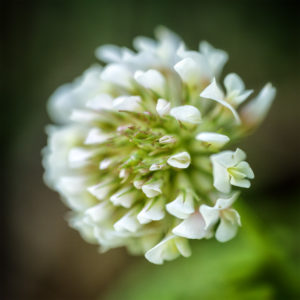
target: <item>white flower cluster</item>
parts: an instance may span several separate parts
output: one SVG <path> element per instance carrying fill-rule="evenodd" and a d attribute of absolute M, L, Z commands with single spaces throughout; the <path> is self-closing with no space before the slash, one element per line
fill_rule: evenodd
<path fill-rule="evenodd" d="M 264 118 L 275 96 L 275 88 L 268 83 L 255 98 L 245 103 L 253 90 L 246 90 L 242 79 L 233 72 L 224 78 L 225 93 L 218 81 L 223 67 L 228 58 L 226 52 L 214 48 L 206 42 L 200 42 L 199 51 L 189 51 L 179 37 L 161 26 L 156 32 L 157 41 L 140 36 L 133 41 L 136 51 L 111 45 L 102 46 L 96 50 L 96 55 L 106 66 L 95 65 L 90 68 L 78 79 L 59 88 L 49 100 L 49 113 L 57 125 L 47 126 L 48 145 L 43 152 L 43 162 L 45 169 L 45 179 L 48 185 L 59 192 L 66 205 L 72 209 L 69 218 L 70 225 L 78 230 L 87 241 L 100 245 L 101 252 L 115 247 L 126 246 L 130 252 L 137 254 L 143 253 L 150 262 L 159 264 L 182 255 L 186 257 L 191 253 L 188 240 L 214 237 L 222 243 L 234 237 L 241 223 L 239 213 L 231 207 L 239 195 L 232 187 L 249 188 L 254 175 L 246 160 L 246 153 L 240 149 L 232 150 L 221 150 L 253 130 Z"/>

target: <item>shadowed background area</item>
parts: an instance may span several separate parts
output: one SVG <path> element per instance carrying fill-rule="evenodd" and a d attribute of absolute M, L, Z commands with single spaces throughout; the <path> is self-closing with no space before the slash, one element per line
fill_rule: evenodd
<path fill-rule="evenodd" d="M 132 1 L 75 1 L 13 1 L 2 3 L 2 81 L 2 143 L 3 159 L 1 167 L 2 199 L 2 271 L 6 277 L 2 283 L 4 299 L 143 299 L 186 299 L 221 299 L 220 292 L 229 299 L 299 299 L 300 240 L 299 235 L 300 159 L 299 117 L 300 111 L 300 15 L 295 2 L 287 1 Z M 153 29 L 161 23 L 180 35 L 190 48 L 197 49 L 199 40 L 206 40 L 216 47 L 226 50 L 231 55 L 223 73 L 236 72 L 244 79 L 248 88 L 258 90 L 268 81 L 272 82 L 279 92 L 269 115 L 259 130 L 239 146 L 247 152 L 249 161 L 257 176 L 251 189 L 242 193 L 247 206 L 242 209 L 245 227 L 235 241 L 222 245 L 214 241 L 192 243 L 193 257 L 189 259 L 182 258 L 163 267 L 150 266 L 143 258 L 130 257 L 123 248 L 99 255 L 96 247 L 85 243 L 76 231 L 70 229 L 64 219 L 67 209 L 61 202 L 57 194 L 46 187 L 42 180 L 41 149 L 46 145 L 45 125 L 50 123 L 46 110 L 47 99 L 59 85 L 71 81 L 95 62 L 94 49 L 101 44 L 109 43 L 131 47 L 132 39 L 138 35 L 153 36 Z M 180 288 L 185 280 L 191 282 L 184 288 Z M 227 280 L 229 274 L 235 274 Z"/>

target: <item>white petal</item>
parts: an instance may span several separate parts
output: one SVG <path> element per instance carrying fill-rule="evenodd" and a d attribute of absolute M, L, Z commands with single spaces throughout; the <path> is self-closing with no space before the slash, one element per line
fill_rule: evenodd
<path fill-rule="evenodd" d="M 139 36 L 135 38 L 133 42 L 134 47 L 139 51 L 147 51 L 154 52 L 156 49 L 157 45 L 157 41 L 154 40 L 150 38 L 141 36 Z"/>
<path fill-rule="evenodd" d="M 172 215 L 176 216 L 177 218 L 184 219 L 194 212 L 194 203 L 193 198 L 191 194 L 187 192 L 185 196 L 183 195 L 185 194 L 181 193 L 176 197 L 176 199 L 166 205 L 166 208 L 168 212 Z"/>
<path fill-rule="evenodd" d="M 234 97 L 232 100 L 235 106 L 238 106 L 239 105 L 247 99 L 253 92 L 253 90 L 245 90 L 244 92 L 239 95 Z"/>
<path fill-rule="evenodd" d="M 252 100 L 242 108 L 241 114 L 244 122 L 251 126 L 259 124 L 264 118 L 269 110 L 272 103 L 275 97 L 276 93 L 276 89 L 269 83 L 267 83 L 260 92 L 258 96 Z"/>
<path fill-rule="evenodd" d="M 225 77 L 224 84 L 226 88 L 227 93 L 226 98 L 227 101 L 231 103 L 235 106 L 239 105 L 247 99 L 253 91 L 254 90 L 245 90 L 245 86 L 242 80 L 238 75 L 234 73 L 230 73 Z"/>
<path fill-rule="evenodd" d="M 142 106 L 140 105 L 142 100 L 141 99 L 139 96 L 121 96 L 113 100 L 113 108 L 119 111 L 141 112 L 142 112 Z"/>
<path fill-rule="evenodd" d="M 102 200 L 106 199 L 108 195 L 111 191 L 112 189 L 112 185 L 109 180 L 104 180 L 104 181 L 99 183 L 99 184 L 92 186 L 88 187 L 87 189 L 89 193 L 90 193 L 97 198 L 97 199 Z"/>
<path fill-rule="evenodd" d="M 159 139 L 159 143 L 162 144 L 176 143 L 176 139 L 175 137 L 170 135 L 165 135 L 167 136 L 164 136 Z"/>
<path fill-rule="evenodd" d="M 84 240 L 85 240 L 90 243 L 95 244 L 97 244 L 97 240 L 94 233 L 94 225 L 88 224 L 86 216 L 81 214 L 77 214 L 77 215 L 74 216 L 74 215 L 68 218 L 68 222 L 70 227 L 75 229 L 79 231 Z"/>
<path fill-rule="evenodd" d="M 86 184 L 86 178 L 85 178 L 82 176 L 64 176 L 62 177 L 61 177 L 58 183 L 57 187 L 59 191 L 60 192 L 66 196 L 78 194 L 85 190 Z"/>
<path fill-rule="evenodd" d="M 225 193 L 229 193 L 231 189 L 230 180 L 230 178 L 226 168 L 223 166 L 217 161 L 213 159 L 214 156 L 212 156 L 213 171 L 213 176 L 214 182 L 213 184 L 218 191 Z"/>
<path fill-rule="evenodd" d="M 170 166 L 182 169 L 184 168 L 188 168 L 191 162 L 191 158 L 188 152 L 182 152 L 175 154 L 168 158 L 167 162 Z"/>
<path fill-rule="evenodd" d="M 240 118 L 237 112 L 230 104 L 223 100 L 219 100 L 221 101 L 216 101 L 218 102 L 225 107 L 229 109 L 232 113 L 234 117 L 237 124 L 239 125 L 241 123 Z"/>
<path fill-rule="evenodd" d="M 228 59 L 228 55 L 225 51 L 218 49 L 216 49 L 209 44 L 208 42 L 204 41 L 202 41 L 199 45 L 199 49 L 201 53 L 205 56 L 209 63 L 209 65 L 211 69 L 212 74 L 216 76 L 217 77 L 219 76 L 224 66 Z"/>
<path fill-rule="evenodd" d="M 236 91 L 239 93 L 243 91 L 244 91 L 245 87 L 244 83 L 240 77 L 236 74 L 235 73 L 231 73 L 227 75 L 224 80 L 224 84 L 226 88 L 227 94 L 231 93 L 232 91 Z"/>
<path fill-rule="evenodd" d="M 117 64 L 109 64 L 103 71 L 101 75 L 101 79 L 107 82 L 113 83 L 114 84 L 119 85 L 125 88 L 131 88 L 132 84 L 131 85 L 132 76 L 131 72 L 125 67 L 121 65 Z"/>
<path fill-rule="evenodd" d="M 132 52 L 124 51 L 122 58 L 123 62 L 127 65 L 133 70 L 146 70 L 150 68 L 152 68 L 159 65 L 159 60 L 155 53 L 148 52 L 144 51 L 136 53 Z"/>
<path fill-rule="evenodd" d="M 170 102 L 169 102 L 164 99 L 160 99 L 162 98 L 158 99 L 157 103 L 156 108 L 157 113 L 162 117 L 168 114 L 169 114 L 171 107 L 171 106 Z"/>
<path fill-rule="evenodd" d="M 108 141 L 113 136 L 110 134 L 104 133 L 98 128 L 92 128 L 89 132 L 87 137 L 84 143 L 87 145 L 89 145 L 100 144 Z"/>
<path fill-rule="evenodd" d="M 180 254 L 175 242 L 177 238 L 177 237 L 172 235 L 163 239 L 162 241 L 146 252 L 145 257 L 146 259 L 155 264 L 161 264 L 166 260 L 172 260 L 178 257 Z M 188 254 L 187 251 L 184 251 L 185 254 Z M 182 251 L 183 247 L 181 247 Z"/>
<path fill-rule="evenodd" d="M 90 194 L 86 192 L 87 180 L 85 176 L 64 176 L 59 179 L 55 186 L 56 190 L 63 195 L 63 199 L 69 207 L 76 211 L 80 211 L 84 210 L 93 205 L 95 205 L 95 199 Z"/>
<path fill-rule="evenodd" d="M 111 215 L 114 209 L 114 207 L 107 201 L 106 201 L 90 208 L 85 211 L 85 215 L 89 217 L 92 221 L 93 222 L 100 222 L 105 220 L 109 218 Z"/>
<path fill-rule="evenodd" d="M 200 63 L 203 62 L 203 65 L 204 63 L 207 69 L 209 66 L 205 57 L 205 56 L 197 51 L 188 50 L 185 44 L 183 43 L 181 43 L 177 50 L 177 55 L 181 58 L 188 58 L 194 61 L 194 63 L 202 64 Z M 199 68 L 202 69 L 204 68 Z"/>
<path fill-rule="evenodd" d="M 205 222 L 205 229 L 206 229 L 210 228 L 216 224 L 219 219 L 219 212 L 215 207 L 211 207 L 207 205 L 203 204 L 202 204 L 199 209 L 200 212 Z"/>
<path fill-rule="evenodd" d="M 184 82 L 193 87 L 207 82 L 211 80 L 213 76 L 212 70 L 206 56 L 196 51 L 186 50 L 186 46 L 182 43 L 177 50 L 177 55 L 184 59 L 175 64 L 174 68 L 180 76 Z"/>
<path fill-rule="evenodd" d="M 128 178 L 129 174 L 128 170 L 126 169 L 121 169 L 119 173 L 119 178 Z"/>
<path fill-rule="evenodd" d="M 128 208 L 132 205 L 136 198 L 135 197 L 135 193 L 131 191 L 130 192 L 130 188 L 124 188 L 113 194 L 110 198 L 111 202 L 115 205 L 120 205 L 126 208 Z"/>
<path fill-rule="evenodd" d="M 180 106 L 172 108 L 170 112 L 170 115 L 177 119 L 179 121 L 180 121 L 193 124 L 197 124 L 201 122 L 201 114 L 199 110 L 195 107 L 190 105 L 183 105 L 185 106 Z"/>
<path fill-rule="evenodd" d="M 165 79 L 162 74 L 158 71 L 153 69 L 151 69 L 145 72 L 141 71 L 137 71 L 134 75 L 135 80 L 141 85 L 147 88 L 152 90 L 158 94 L 164 96 L 165 92 Z"/>
<path fill-rule="evenodd" d="M 99 169 L 101 170 L 105 170 L 106 169 L 111 165 L 112 161 L 111 159 L 105 159 L 101 161 L 99 165 Z"/>
<path fill-rule="evenodd" d="M 43 165 L 45 169 L 44 180 L 49 186 L 53 188 L 58 180 L 65 174 L 69 173 L 68 157 L 70 149 L 79 144 L 84 138 L 86 134 L 86 128 L 72 124 L 72 125 L 60 127 L 52 126 L 47 126 L 46 131 L 48 135 L 48 143 L 47 147 L 43 149 Z"/>
<path fill-rule="evenodd" d="M 181 255 L 185 257 L 189 257 L 191 254 L 191 250 L 190 248 L 187 240 L 183 238 L 176 238 L 175 241 L 176 246 Z"/>
<path fill-rule="evenodd" d="M 48 111 L 50 115 L 53 120 L 59 123 L 64 123 L 64 124 L 68 122 L 71 114 L 74 109 L 83 109 L 85 106 L 87 101 L 97 93 L 102 84 L 100 79 L 100 75 L 103 69 L 98 65 L 93 65 L 84 72 L 83 75 L 75 79 L 72 83 L 63 85 L 56 90 L 50 98 L 48 104 Z"/>
<path fill-rule="evenodd" d="M 224 94 L 223 92 L 217 85 L 215 78 L 214 78 L 211 84 L 208 86 L 202 91 L 200 95 L 201 97 L 213 100 L 219 103 L 230 110 L 232 113 L 235 119 L 238 124 L 240 123 L 240 119 L 238 114 L 234 108 L 228 103 L 224 100 Z"/>
<path fill-rule="evenodd" d="M 88 101 L 86 105 L 89 108 L 93 109 L 97 111 L 106 110 L 112 110 L 113 106 L 113 98 L 108 94 L 100 94 L 96 96 Z"/>
<path fill-rule="evenodd" d="M 119 62 L 121 59 L 121 51 L 120 47 L 113 45 L 105 45 L 98 47 L 95 51 L 95 55 L 98 59 L 108 63 L 115 62 Z"/>
<path fill-rule="evenodd" d="M 152 263 L 157 264 L 163 264 L 163 263 L 165 259 L 165 252 L 169 250 L 168 248 L 168 244 L 173 237 L 169 237 L 162 240 L 162 241 L 146 252 L 145 257 L 146 259 Z M 178 255 L 175 250 L 174 257 L 175 259 Z"/>
<path fill-rule="evenodd" d="M 127 213 L 120 219 L 114 224 L 114 229 L 118 232 L 127 231 L 132 232 L 136 232 L 141 226 L 137 219 L 137 213 L 138 209 L 136 208 L 134 208 Z"/>
<path fill-rule="evenodd" d="M 238 224 L 225 220 L 222 218 L 216 232 L 215 236 L 218 241 L 223 242 L 229 241 L 231 239 L 236 235 L 238 227 Z"/>
<path fill-rule="evenodd" d="M 160 60 L 160 64 L 166 65 L 170 67 L 174 64 L 177 59 L 176 51 L 181 41 L 181 39 L 173 32 L 166 28 L 162 26 L 158 26 L 155 31 L 155 35 L 159 41 L 156 53 Z"/>
<path fill-rule="evenodd" d="M 238 224 L 236 225 L 241 226 L 241 219 L 239 214 L 237 210 L 233 209 L 230 208 L 223 212 L 223 216 L 222 217 L 228 221 L 229 221 L 234 224 Z"/>
<path fill-rule="evenodd" d="M 216 82 L 215 78 L 213 78 L 212 82 L 202 91 L 200 95 L 201 97 L 211 99 L 216 101 L 219 102 L 224 100 L 224 94 L 222 90 L 219 87 Z"/>
<path fill-rule="evenodd" d="M 188 55 L 186 55 L 187 51 L 187 48 L 184 42 L 181 42 L 178 48 L 177 49 L 176 54 L 179 56 L 177 57 L 184 58 L 188 57 Z"/>
<path fill-rule="evenodd" d="M 100 46 L 95 52 L 96 57 L 101 60 L 108 63 L 123 64 L 121 63 L 127 62 L 127 57 L 131 57 L 136 55 L 133 51 L 125 47 L 120 47 L 113 45 L 103 45 L 105 46 Z"/>
<path fill-rule="evenodd" d="M 98 150 L 92 149 L 88 149 L 79 147 L 75 147 L 70 150 L 68 160 L 70 168 L 78 168 L 83 167 L 89 164 L 90 163 L 92 158 L 96 155 L 97 151 Z"/>
<path fill-rule="evenodd" d="M 196 136 L 196 140 L 197 140 L 208 143 L 214 147 L 219 148 L 223 147 L 224 145 L 230 141 L 230 139 L 229 137 L 225 135 L 212 132 L 201 132 Z"/>
<path fill-rule="evenodd" d="M 227 170 L 231 177 L 232 178 L 234 178 L 238 180 L 243 179 L 245 179 L 247 176 L 240 170 L 236 168 L 238 167 L 230 167 L 232 168 L 228 168 Z"/>
<path fill-rule="evenodd" d="M 149 171 L 155 171 L 160 170 L 166 165 L 164 164 L 159 164 L 155 163 L 151 165 L 149 169 Z"/>
<path fill-rule="evenodd" d="M 94 229 L 94 233 L 97 240 L 100 245 L 100 252 L 104 252 L 112 248 L 123 246 L 126 241 L 126 237 L 124 237 L 124 232 L 117 232 L 116 230 L 102 226 L 95 226 Z"/>
<path fill-rule="evenodd" d="M 205 222 L 201 214 L 197 212 L 191 215 L 186 219 L 184 220 L 177 226 L 172 230 L 172 233 L 179 236 L 191 239 L 201 239 L 207 236 L 207 232 L 205 228 Z"/>
<path fill-rule="evenodd" d="M 142 187 L 145 182 L 145 180 L 135 180 L 134 179 L 133 184 L 136 189 L 142 189 Z"/>
<path fill-rule="evenodd" d="M 137 63 L 137 59 L 139 55 L 139 53 L 136 53 L 130 49 L 126 48 L 127 47 L 122 47 L 121 56 L 122 64 L 123 62 L 125 66 L 126 65 L 130 67 L 130 69 L 132 69 L 132 65 L 135 65 Z"/>
<path fill-rule="evenodd" d="M 253 171 L 248 163 L 244 161 L 241 162 L 234 168 L 246 175 L 249 179 L 253 179 L 254 178 L 254 174 Z"/>
<path fill-rule="evenodd" d="M 236 165 L 235 154 L 235 152 L 228 150 L 227 151 L 223 151 L 213 155 L 210 157 L 213 163 L 217 163 L 221 165 L 225 168 L 227 168 L 232 167 Z"/>
<path fill-rule="evenodd" d="M 57 122 L 62 123 L 66 123 L 66 121 L 68 121 L 72 111 L 73 108 L 74 110 L 74 102 L 72 102 L 73 95 L 74 91 L 74 84 L 68 83 L 70 84 L 65 84 L 56 89 L 49 99 L 47 106 L 48 111 L 51 118 L 52 119 Z"/>
<path fill-rule="evenodd" d="M 195 60 L 190 57 L 187 57 L 178 62 L 174 67 L 175 71 L 178 73 L 182 80 L 184 82 L 191 86 L 199 85 L 202 82 L 207 80 L 211 78 L 207 75 L 208 72 L 206 62 L 204 58 L 199 53 L 199 60 Z"/>
<path fill-rule="evenodd" d="M 74 109 L 71 114 L 70 119 L 71 120 L 75 122 L 82 123 L 92 123 L 96 121 L 101 120 L 101 116 L 99 113 L 91 111 L 80 109 Z"/>
<path fill-rule="evenodd" d="M 244 188 L 249 188 L 251 186 L 251 182 L 247 179 L 243 179 L 235 177 L 232 176 L 230 180 L 230 182 L 232 185 Z"/>
<path fill-rule="evenodd" d="M 128 242 L 126 246 L 129 252 L 130 253 L 134 255 L 139 255 L 143 254 L 153 247 L 158 243 L 162 236 L 158 233 L 151 233 L 149 230 L 149 233 L 145 233 L 142 237 L 140 235 L 138 239 L 132 239 Z M 139 232 L 137 232 L 138 236 Z"/>
<path fill-rule="evenodd" d="M 157 180 L 159 181 L 150 182 L 152 183 L 145 184 L 142 186 L 142 190 L 148 198 L 152 198 L 157 196 L 158 195 L 162 193 L 161 188 L 162 184 L 163 184 L 162 180 Z"/>
<path fill-rule="evenodd" d="M 166 44 L 173 50 L 177 49 L 180 43 L 181 43 L 181 39 L 177 34 L 166 27 L 161 25 L 160 25 L 155 28 L 155 36 L 160 43 L 162 44 Z"/>
<path fill-rule="evenodd" d="M 246 153 L 242 150 L 239 148 L 237 148 L 234 154 L 234 160 L 235 164 L 237 164 L 246 159 Z"/>
<path fill-rule="evenodd" d="M 164 203 L 163 199 L 153 200 L 155 199 L 149 199 L 146 203 L 144 207 L 137 216 L 138 221 L 142 224 L 144 224 L 148 223 L 152 221 L 157 221 L 163 219 L 165 215 L 164 207 Z"/>
<path fill-rule="evenodd" d="M 235 202 L 239 195 L 239 192 L 234 192 L 230 197 L 226 198 L 219 198 L 216 202 L 214 209 L 219 210 L 224 210 L 230 208 L 234 202 Z"/>

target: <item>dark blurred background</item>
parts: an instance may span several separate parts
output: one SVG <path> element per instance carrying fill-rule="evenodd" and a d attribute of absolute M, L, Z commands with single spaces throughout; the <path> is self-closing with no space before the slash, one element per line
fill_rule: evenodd
<path fill-rule="evenodd" d="M 300 253 L 300 198 L 299 177 L 300 169 L 300 12 L 296 1 L 178 1 L 174 0 L 148 1 L 117 1 L 113 0 L 83 1 L 34 0 L 22 1 L 2 1 L 1 16 L 1 80 L 1 148 L 2 152 L 1 175 L 2 192 L 1 203 L 1 226 L 2 276 L 1 291 L 4 299 L 140 299 L 137 284 L 158 299 L 224 299 L 223 291 L 235 292 L 237 296 L 226 299 L 299 299 Z M 254 229 L 245 229 L 245 236 L 260 236 L 260 241 L 243 238 L 243 229 L 237 239 L 221 247 L 212 241 L 201 249 L 201 241 L 193 244 L 193 258 L 157 267 L 150 266 L 143 258 L 130 257 L 123 248 L 99 255 L 96 247 L 85 243 L 75 230 L 70 229 L 64 219 L 67 210 L 60 201 L 58 195 L 45 186 L 42 179 L 41 150 L 46 145 L 45 125 L 50 122 L 46 110 L 47 99 L 59 85 L 71 81 L 95 62 L 94 49 L 101 44 L 110 43 L 131 47 L 132 39 L 138 35 L 153 36 L 153 30 L 159 23 L 180 34 L 191 48 L 197 48 L 199 41 L 205 39 L 218 48 L 226 50 L 231 55 L 224 72 L 237 72 L 244 80 L 249 88 L 259 90 L 268 80 L 277 87 L 278 93 L 269 115 L 257 132 L 239 146 L 248 153 L 248 159 L 257 176 L 251 189 L 243 193 L 247 207 L 245 215 L 252 211 L 250 219 L 254 219 Z M 251 269 L 252 262 L 256 262 L 260 272 L 243 275 L 243 284 L 247 283 L 247 288 L 259 282 L 258 292 L 249 292 L 244 298 L 236 292 L 237 283 L 225 283 L 215 285 L 215 290 L 203 296 L 198 289 L 198 283 L 190 287 L 190 294 L 181 290 L 174 291 L 177 282 L 191 280 L 190 275 L 201 282 L 208 276 L 200 270 L 210 270 L 210 275 L 223 271 L 224 278 L 228 276 L 225 265 L 201 267 L 209 261 L 209 254 L 215 251 L 235 253 L 241 253 L 241 248 L 246 254 L 251 251 L 258 255 L 247 261 L 242 257 L 238 266 Z M 270 248 L 276 248 L 275 264 L 267 259 Z M 160 287 L 151 287 L 150 281 L 160 277 Z M 169 281 L 168 290 L 164 283 L 167 277 Z M 224 256 L 223 260 L 231 261 Z"/>

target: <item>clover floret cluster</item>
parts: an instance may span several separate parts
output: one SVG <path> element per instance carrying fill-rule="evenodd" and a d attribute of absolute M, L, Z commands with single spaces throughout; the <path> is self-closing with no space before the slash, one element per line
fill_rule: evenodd
<path fill-rule="evenodd" d="M 221 70 L 228 59 L 227 52 L 214 48 L 206 42 L 200 42 L 199 51 L 188 50 L 184 43 L 177 35 L 165 28 L 159 27 L 156 32 L 157 40 L 138 36 L 134 41 L 135 52 L 129 49 L 112 45 L 101 46 L 96 51 L 96 55 L 106 66 L 94 65 L 72 83 L 61 86 L 50 98 L 48 108 L 50 116 L 56 124 L 47 126 L 48 144 L 43 151 L 43 161 L 46 183 L 60 194 L 63 200 L 71 210 L 68 216 L 69 223 L 89 242 L 99 245 L 101 251 L 124 246 L 133 254 L 143 254 L 152 263 L 161 264 L 166 260 L 171 260 L 181 255 L 188 257 L 191 253 L 188 241 L 192 239 L 206 239 L 214 237 L 222 243 L 234 237 L 241 223 L 239 214 L 232 206 L 239 195 L 237 188 L 249 188 L 254 174 L 246 159 L 246 153 L 239 148 L 229 150 L 239 139 L 247 135 L 261 123 L 271 104 L 276 92 L 270 83 L 266 84 L 258 95 L 249 100 L 252 90 L 247 90 L 241 78 L 235 72 L 225 76 L 222 87 L 220 81 Z"/>

